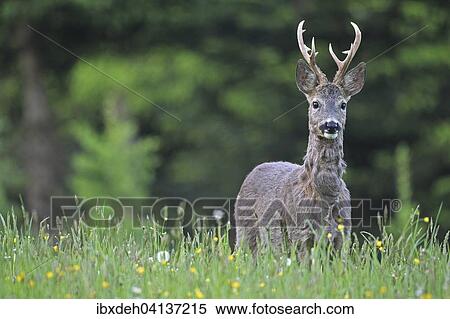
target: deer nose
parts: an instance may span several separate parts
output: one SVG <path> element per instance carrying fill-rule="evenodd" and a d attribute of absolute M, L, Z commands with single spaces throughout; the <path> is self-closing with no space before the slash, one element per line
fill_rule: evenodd
<path fill-rule="evenodd" d="M 320 129 L 324 132 L 332 134 L 339 132 L 341 129 L 341 128 L 340 124 L 336 121 L 331 120 L 323 123 L 320 127 Z"/>

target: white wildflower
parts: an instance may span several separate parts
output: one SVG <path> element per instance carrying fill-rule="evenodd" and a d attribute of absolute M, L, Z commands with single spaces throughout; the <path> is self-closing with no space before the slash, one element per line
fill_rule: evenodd
<path fill-rule="evenodd" d="M 140 294 L 142 293 L 142 289 L 140 287 L 132 286 L 131 290 L 133 294 Z"/>
<path fill-rule="evenodd" d="M 164 262 L 162 261 L 168 262 L 170 258 L 170 253 L 167 251 L 161 251 L 156 254 L 156 258 L 158 262 Z"/>
<path fill-rule="evenodd" d="M 286 261 L 286 266 L 289 267 L 291 265 L 292 261 L 290 258 L 287 258 Z"/>

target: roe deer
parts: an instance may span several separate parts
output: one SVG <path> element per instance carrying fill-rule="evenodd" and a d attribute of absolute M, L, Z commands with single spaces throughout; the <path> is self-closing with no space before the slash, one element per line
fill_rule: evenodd
<path fill-rule="evenodd" d="M 304 21 L 300 21 L 297 32 L 298 44 L 304 60 L 299 59 L 296 69 L 296 81 L 298 88 L 306 97 L 309 104 L 309 140 L 303 166 L 287 162 L 271 162 L 261 164 L 253 169 L 242 184 L 235 206 L 236 248 L 246 242 L 255 256 L 259 244 L 271 245 L 275 251 L 281 251 L 285 242 L 295 249 L 298 259 L 304 258 L 316 238 L 325 234 L 334 247 L 340 248 L 344 238 L 350 234 L 351 227 L 350 194 L 342 178 L 346 165 L 343 158 L 343 134 L 345 126 L 347 104 L 351 97 L 361 91 L 364 81 L 366 67 L 363 61 L 347 73 L 348 68 L 359 47 L 361 40 L 361 33 L 357 25 L 352 22 L 355 33 L 355 39 L 348 50 L 343 52 L 346 56 L 343 61 L 339 60 L 329 44 L 329 52 L 339 68 L 331 83 L 316 63 L 316 49 L 313 37 L 310 49 L 305 45 L 303 39 Z"/>

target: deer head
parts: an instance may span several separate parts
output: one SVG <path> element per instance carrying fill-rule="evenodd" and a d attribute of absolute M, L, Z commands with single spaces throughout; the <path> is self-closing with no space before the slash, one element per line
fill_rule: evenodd
<path fill-rule="evenodd" d="M 337 64 L 338 70 L 332 82 L 328 81 L 327 77 L 320 69 L 316 63 L 316 59 L 317 53 L 313 36 L 310 49 L 304 44 L 303 33 L 306 31 L 303 29 L 304 21 L 300 21 L 297 32 L 299 48 L 305 60 L 300 59 L 297 64 L 296 73 L 296 80 L 298 88 L 306 97 L 309 103 L 309 131 L 322 139 L 335 140 L 341 134 L 345 126 L 347 104 L 351 97 L 361 91 L 363 87 L 366 67 L 363 61 L 354 68 L 347 72 L 349 66 L 358 49 L 361 42 L 361 32 L 356 24 L 352 22 L 351 23 L 355 31 L 355 39 L 348 50 L 342 52 L 347 55 L 343 61 L 339 60 L 333 51 L 331 43 L 329 45 L 329 51 L 332 57 Z"/>

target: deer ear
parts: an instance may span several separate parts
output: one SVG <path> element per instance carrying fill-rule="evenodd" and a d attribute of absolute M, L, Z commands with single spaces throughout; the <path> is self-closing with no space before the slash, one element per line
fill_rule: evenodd
<path fill-rule="evenodd" d="M 310 69 L 309 65 L 303 60 L 299 59 L 297 63 L 296 72 L 296 81 L 298 89 L 306 95 L 307 95 L 313 91 L 317 85 L 318 81 L 317 77 L 314 72 Z"/>
<path fill-rule="evenodd" d="M 363 61 L 354 68 L 349 71 L 344 77 L 341 85 L 346 95 L 350 97 L 360 92 L 364 85 L 366 69 L 366 65 Z"/>

